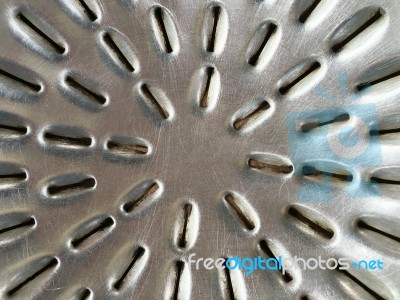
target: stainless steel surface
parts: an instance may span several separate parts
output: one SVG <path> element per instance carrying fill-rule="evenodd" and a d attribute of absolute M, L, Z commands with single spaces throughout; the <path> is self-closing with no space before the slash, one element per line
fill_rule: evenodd
<path fill-rule="evenodd" d="M 8 228 L 26 222 L 23 226 L 0 233 L 0 299 L 50 299 L 88 296 L 97 299 L 155 299 L 174 297 L 176 260 L 186 261 L 191 252 L 198 257 L 261 256 L 259 241 L 265 238 L 278 255 L 310 257 L 347 257 L 353 259 L 384 259 L 385 270 L 351 272 L 366 286 L 384 298 L 400 299 L 399 242 L 356 226 L 360 217 L 399 238 L 400 210 L 398 184 L 381 184 L 381 193 L 373 197 L 348 198 L 344 184 L 335 184 L 335 199 L 325 202 L 299 202 L 298 190 L 307 180 L 297 167 L 289 174 L 258 172 L 248 166 L 246 161 L 253 155 L 279 164 L 291 161 L 286 118 L 290 112 L 333 107 L 332 103 L 315 93 L 315 86 L 321 85 L 336 99 L 341 99 L 340 74 L 347 73 L 346 100 L 356 94 L 357 84 L 377 79 L 400 69 L 400 6 L 397 0 L 334 1 L 322 0 L 304 24 L 297 19 L 314 1 L 254 0 L 193 1 L 75 0 L 2 0 L 0 4 L 0 70 L 0 75 L 0 174 L 21 174 L 9 179 L 0 179 L 0 228 Z M 306 295 L 311 299 L 368 299 L 374 296 L 352 279 L 335 270 L 300 270 L 292 273 L 293 280 L 286 282 L 277 272 L 231 273 L 234 296 L 239 299 L 296 299 Z M 214 270 L 183 268 L 177 299 L 230 299 L 225 274 Z M 380 128 L 399 128 L 399 75 L 374 86 L 357 101 L 376 104 Z M 373 173 L 390 180 L 399 179 L 398 141 L 395 134 L 381 139 L 382 161 L 379 166 L 360 168 L 349 166 L 356 178 L 368 179 Z M 379 8 L 386 12 L 382 17 L 337 53 L 331 51 L 333 45 L 348 35 Z M 334 231 L 333 239 L 325 238 L 288 214 L 290 204 L 319 224 L 328 224 Z M 315 60 L 321 67 L 286 93 L 280 89 L 300 74 L 303 67 Z M 224 198 L 230 192 L 255 224 L 246 228 Z M 248 63 L 269 28 L 271 23 L 278 26 L 254 66 Z M 268 109 L 236 131 L 234 123 L 261 105 L 268 101 Z M 185 204 L 191 204 L 192 212 L 187 225 L 186 247 L 179 247 L 179 233 L 185 227 Z M 124 282 L 118 286 L 117 281 L 128 266 L 138 248 L 144 250 Z M 219 5 L 220 9 L 213 50 L 209 48 L 209 37 L 213 35 L 213 8 Z M 207 80 L 208 68 L 213 68 L 206 107 L 202 107 L 202 92 Z M 150 194 L 130 210 L 126 203 L 148 190 Z M 45 39 L 27 25 L 27 19 L 53 42 Z M 58 187 L 79 182 L 80 188 L 62 190 Z M 97 228 L 97 232 L 82 242 L 79 238 Z M 62 142 L 57 135 L 81 138 Z M 337 31 L 337 27 L 359 11 L 357 15 Z M 142 148 L 125 147 L 120 144 L 141 144 Z M 156 98 L 160 107 L 149 97 L 148 90 Z M 82 86 L 96 94 L 89 95 Z M 160 14 L 164 25 L 158 25 Z M 112 46 L 119 48 L 125 59 Z M 11 74 L 26 82 L 16 81 Z"/>

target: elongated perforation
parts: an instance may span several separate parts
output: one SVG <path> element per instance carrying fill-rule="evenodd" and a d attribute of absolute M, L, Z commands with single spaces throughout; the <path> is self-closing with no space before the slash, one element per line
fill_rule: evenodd
<path fill-rule="evenodd" d="M 234 300 L 236 299 L 234 290 L 231 277 L 230 270 L 226 266 L 228 259 L 229 258 L 223 258 L 225 259 L 224 268 L 224 272 L 226 284 L 226 289 L 228 296 L 230 300 Z"/>
<path fill-rule="evenodd" d="M 376 85 L 385 81 L 392 79 L 392 78 L 400 76 L 400 70 L 398 71 L 397 71 L 387 75 L 375 80 L 367 82 L 359 83 L 361 84 L 357 85 L 356 90 L 360 92 L 374 85 Z"/>
<path fill-rule="evenodd" d="M 111 140 L 107 142 L 106 146 L 108 150 L 122 153 L 143 154 L 141 155 L 147 154 L 149 150 L 148 146 L 139 144 L 126 144 L 113 141 L 112 142 Z"/>
<path fill-rule="evenodd" d="M 369 231 L 376 233 L 382 236 L 383 237 L 385 237 L 397 242 L 400 243 L 400 237 L 387 232 L 383 229 L 382 228 L 378 228 L 369 224 L 365 221 L 363 220 L 359 220 L 357 223 L 357 227 L 362 230 Z"/>
<path fill-rule="evenodd" d="M 207 51 L 210 52 L 214 52 L 215 45 L 216 41 L 217 30 L 218 26 L 218 22 L 220 17 L 221 11 L 221 7 L 219 6 L 214 6 L 212 10 L 212 15 L 213 21 L 212 19 L 213 24 L 211 33 L 208 39 L 207 47 Z"/>
<path fill-rule="evenodd" d="M 260 249 L 270 258 L 277 260 L 276 256 L 270 248 L 270 247 L 267 241 L 265 240 L 261 240 L 259 243 Z M 283 274 L 278 270 L 282 277 L 284 281 L 288 283 L 292 281 L 293 279 L 292 275 L 286 271 L 285 270 L 285 274 Z"/>
<path fill-rule="evenodd" d="M 36 93 L 40 92 L 42 89 L 41 85 L 34 83 L 28 81 L 23 79 L 4 70 L 0 69 L 0 79 L 1 77 L 1 76 L 8 77 L 6 78 L 10 79 L 18 84 L 19 84 L 30 89 L 32 91 Z"/>
<path fill-rule="evenodd" d="M 79 300 L 86 300 L 90 298 L 92 294 L 91 290 L 87 288 L 86 288 L 80 293 L 79 298 Z"/>
<path fill-rule="evenodd" d="M 24 126 L 16 126 L 5 124 L 0 123 L 0 134 L 12 135 L 16 134 L 17 135 L 26 135 L 28 132 L 28 127 Z"/>
<path fill-rule="evenodd" d="M 145 250 L 143 247 L 139 246 L 135 251 L 133 255 L 133 257 L 127 268 L 125 270 L 119 279 L 113 284 L 114 289 L 119 290 L 122 288 L 128 276 L 132 269 L 138 261 L 144 255 L 145 251 Z"/>
<path fill-rule="evenodd" d="M 236 130 L 240 130 L 241 129 L 247 124 L 258 118 L 263 113 L 269 109 L 270 107 L 269 103 L 266 101 L 262 101 L 253 111 L 244 116 L 238 118 L 233 122 L 233 126 Z"/>
<path fill-rule="evenodd" d="M 26 171 L 24 170 L 19 170 L 21 171 L 17 171 L 10 173 L 0 173 L 0 187 L 2 184 L 19 183 L 25 181 L 28 177 L 28 175 Z"/>
<path fill-rule="evenodd" d="M 311 74 L 317 70 L 321 68 L 321 64 L 318 62 L 313 62 L 310 66 L 309 68 L 308 68 L 300 75 L 292 81 L 289 83 L 288 83 L 280 88 L 279 87 L 279 92 L 283 95 L 285 95 L 294 87 L 301 81 Z"/>
<path fill-rule="evenodd" d="M 292 173 L 293 171 L 293 166 L 291 165 L 278 165 L 266 163 L 252 158 L 251 157 L 248 161 L 249 168 L 250 167 L 256 169 L 262 170 L 267 169 L 277 173 L 288 174 Z"/>
<path fill-rule="evenodd" d="M 96 184 L 96 180 L 93 178 L 87 178 L 80 181 L 74 183 L 63 185 L 49 185 L 47 188 L 47 193 L 51 196 L 56 196 L 69 193 L 78 190 L 86 190 L 94 188 Z"/>
<path fill-rule="evenodd" d="M 93 142 L 92 138 L 88 137 L 79 137 L 72 136 L 62 135 L 49 131 L 45 131 L 43 136 L 45 141 L 56 144 L 69 145 L 74 146 L 89 147 L 91 146 Z"/>
<path fill-rule="evenodd" d="M 94 11 L 90 8 L 84 0 L 74 0 L 78 2 L 83 9 L 84 12 L 90 21 L 94 22 L 95 21 L 99 18 L 98 17 Z"/>
<path fill-rule="evenodd" d="M 381 9 L 378 9 L 368 20 L 357 29 L 341 41 L 337 43 L 332 46 L 332 50 L 335 54 L 336 53 L 340 52 L 345 46 L 355 38 L 369 27 L 375 23 L 384 16 L 385 12 Z"/>
<path fill-rule="evenodd" d="M 392 134 L 400 133 L 400 128 L 392 128 L 394 129 L 389 129 L 375 130 L 371 130 L 370 133 L 371 136 L 382 136 Z"/>
<path fill-rule="evenodd" d="M 22 281 L 7 291 L 7 295 L 10 297 L 13 296 L 20 290 L 25 286 L 32 282 L 33 281 L 39 276 L 44 273 L 50 270 L 55 268 L 59 263 L 60 262 L 56 259 L 58 258 L 53 257 L 47 264 L 35 272 L 31 275 L 20 280 Z"/>
<path fill-rule="evenodd" d="M 163 39 L 166 52 L 168 53 L 172 53 L 173 51 L 170 40 L 168 36 L 167 30 L 164 21 L 164 15 L 165 13 L 161 7 L 157 7 L 156 9 L 155 7 L 154 14 L 156 19 L 159 27 L 159 29 L 162 34 Z"/>
<path fill-rule="evenodd" d="M 103 105 L 107 102 L 106 97 L 100 94 L 94 92 L 83 85 L 77 81 L 77 80 L 70 76 L 65 77 L 65 83 L 71 88 L 78 92 L 78 93 L 82 94 L 87 97 L 95 103 L 98 104 Z"/>
<path fill-rule="evenodd" d="M 150 104 L 164 120 L 169 118 L 169 114 L 167 110 L 164 108 L 162 106 L 157 100 L 152 93 L 149 88 L 147 84 L 142 84 L 140 88 L 142 93 Z"/>
<path fill-rule="evenodd" d="M 334 235 L 334 231 L 330 228 L 324 224 L 319 223 L 321 222 L 311 220 L 301 212 L 293 206 L 289 208 L 288 213 L 288 214 L 296 219 L 300 222 L 306 225 L 318 234 L 327 239 L 332 239 Z"/>
<path fill-rule="evenodd" d="M 342 269 L 340 269 L 344 267 L 339 265 L 337 269 L 336 270 L 344 275 L 351 280 L 356 284 L 366 291 L 368 293 L 374 298 L 378 300 L 384 300 L 388 298 L 384 297 L 383 297 L 380 295 L 378 293 L 361 281 L 356 277 L 348 272 L 347 270 Z"/>
<path fill-rule="evenodd" d="M 306 121 L 302 124 L 301 125 L 301 131 L 307 133 L 305 132 L 309 132 L 319 127 L 320 127 L 335 123 L 339 123 L 344 122 L 350 120 L 350 115 L 348 114 L 342 114 L 330 120 L 323 122 L 317 121 L 319 120 L 314 120 Z"/>
<path fill-rule="evenodd" d="M 153 194 L 161 187 L 155 182 L 143 192 L 143 194 L 138 197 L 138 198 L 128 202 L 123 205 L 123 210 L 128 213 L 133 211 L 134 208 L 144 201 Z"/>
<path fill-rule="evenodd" d="M 386 179 L 374 176 L 370 178 L 370 181 L 374 183 L 384 184 L 393 185 L 400 185 L 400 180 L 396 180 Z"/>
<path fill-rule="evenodd" d="M 248 230 L 252 230 L 256 227 L 254 222 L 240 207 L 236 202 L 233 195 L 231 194 L 227 194 L 224 198 L 224 199 L 237 215 L 239 219 Z"/>
<path fill-rule="evenodd" d="M 21 12 L 17 13 L 17 18 L 32 30 L 38 35 L 47 43 L 59 54 L 63 54 L 66 52 L 66 48 L 61 45 L 52 39 L 47 35 L 39 28 L 35 25 Z"/>
<path fill-rule="evenodd" d="M 172 299 L 174 300 L 178 300 L 179 291 L 181 278 L 183 271 L 185 267 L 185 263 L 182 261 L 178 261 L 176 262 L 175 273 L 175 278 L 174 291 Z"/>
<path fill-rule="evenodd" d="M 305 23 L 312 13 L 316 8 L 321 1 L 322 0 L 314 0 L 312 4 L 306 8 L 302 14 L 301 14 L 299 18 L 299 22 L 304 23 Z"/>
<path fill-rule="evenodd" d="M 183 207 L 184 213 L 184 222 L 181 234 L 179 236 L 177 244 L 180 248 L 185 248 L 187 243 L 187 230 L 189 219 L 191 215 L 192 211 L 192 205 L 190 204 L 185 204 L 184 209 Z"/>
<path fill-rule="evenodd" d="M 97 233 L 105 230 L 110 227 L 114 225 L 114 220 L 110 217 L 105 218 L 100 224 L 91 230 L 84 234 L 71 240 L 71 245 L 75 248 L 77 248 L 92 236 Z"/>
<path fill-rule="evenodd" d="M 206 77 L 205 84 L 201 98 L 200 102 L 200 106 L 204 108 L 209 106 L 209 98 L 210 86 L 212 78 L 212 77 L 214 74 L 214 68 L 212 67 L 207 67 L 206 72 Z"/>
<path fill-rule="evenodd" d="M 260 46 L 254 54 L 252 54 L 248 61 L 249 64 L 253 66 L 256 66 L 259 60 L 261 54 L 266 46 L 268 42 L 275 33 L 277 29 L 277 25 L 273 23 L 268 24 L 268 28 L 264 38 Z"/>
<path fill-rule="evenodd" d="M 119 61 L 125 68 L 127 70 L 130 72 L 134 72 L 135 70 L 131 63 L 130 63 L 128 59 L 117 45 L 110 34 L 109 33 L 105 33 L 103 36 L 104 42 L 106 43 L 110 50 L 114 52 L 116 56 Z"/>
<path fill-rule="evenodd" d="M 319 178 L 324 176 L 333 178 L 343 182 L 352 182 L 353 180 L 353 175 L 349 172 L 346 170 L 341 170 L 334 173 L 320 170 L 315 167 L 311 166 L 303 166 L 302 170 L 302 174 L 305 176 L 310 177 Z"/>
<path fill-rule="evenodd" d="M 36 220 L 32 217 L 31 217 L 26 220 L 21 222 L 20 223 L 11 225 L 11 224 L 6 225 L 7 227 L 0 228 L 0 235 L 4 233 L 9 232 L 13 230 L 25 227 L 32 227 L 36 225 Z"/>

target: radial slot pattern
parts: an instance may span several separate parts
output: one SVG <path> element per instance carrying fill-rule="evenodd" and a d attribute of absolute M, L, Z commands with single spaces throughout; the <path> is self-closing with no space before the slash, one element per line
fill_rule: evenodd
<path fill-rule="evenodd" d="M 399 2 L 392 0 L 371 2 L 335 0 L 263 1 L 172 1 L 28 0 L 5 0 L 0 3 L 0 200 L 0 299 L 7 299 L 126 299 L 338 299 L 353 298 L 400 299 L 399 262 L 400 224 L 400 160 L 398 155 L 400 124 L 400 73 Z M 241 268 L 215 268 L 235 257 L 261 258 L 268 262 L 298 258 L 326 261 L 326 269 L 286 266 L 285 271 Z"/>

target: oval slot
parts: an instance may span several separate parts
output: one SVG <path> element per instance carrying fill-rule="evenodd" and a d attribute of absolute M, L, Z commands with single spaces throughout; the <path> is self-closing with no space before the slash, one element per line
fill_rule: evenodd
<path fill-rule="evenodd" d="M 259 100 L 254 100 L 246 104 L 241 108 L 234 114 L 232 124 L 233 128 L 237 131 L 243 132 L 248 132 L 254 129 L 262 124 L 270 116 L 273 111 L 269 102 L 263 99 L 257 99 Z"/>
<path fill-rule="evenodd" d="M 70 243 L 73 248 L 79 250 L 83 250 L 88 248 L 96 244 L 106 237 L 111 231 L 115 226 L 115 220 L 111 217 L 99 216 L 85 222 L 77 228 L 73 234 L 73 236 L 70 240 Z"/>
<path fill-rule="evenodd" d="M 189 300 L 191 292 L 191 275 L 190 270 L 187 265 L 184 261 L 178 260 L 171 269 L 168 276 L 167 281 L 167 286 L 166 286 L 163 299 L 184 300 Z"/>
<path fill-rule="evenodd" d="M 223 198 L 224 202 L 226 206 L 235 218 L 249 231 L 253 232 L 258 229 L 260 224 L 259 219 L 254 209 L 247 200 L 238 194 L 234 192 L 227 192 Z"/>
<path fill-rule="evenodd" d="M 222 263 L 221 265 L 225 267 L 221 270 L 219 270 L 219 282 L 222 294 L 222 299 L 230 300 L 241 299 L 248 299 L 247 291 L 245 282 L 242 273 L 237 267 L 232 269 L 226 267 L 227 262 L 230 267 L 234 267 L 230 263 L 228 257 L 220 258 L 216 259 L 216 265 L 220 259 Z"/>
<path fill-rule="evenodd" d="M 119 69 L 120 71 L 128 73 L 133 73 L 138 70 L 139 64 L 134 52 L 131 48 L 130 43 L 127 38 L 121 33 L 115 30 L 109 30 L 101 34 L 101 40 L 100 44 L 106 55 L 109 60 L 114 63 L 115 67 Z"/>
<path fill-rule="evenodd" d="M 23 289 L 28 290 L 29 286 L 29 295 L 32 296 L 34 292 L 38 292 L 43 289 L 44 284 L 56 273 L 54 272 L 60 264 L 58 258 L 51 256 L 45 256 L 36 259 L 28 263 L 23 267 L 16 272 L 13 276 L 8 276 L 11 280 L 9 287 L 6 287 L 6 295 L 9 297 L 14 297 L 21 293 Z"/>
<path fill-rule="evenodd" d="M 383 243 L 387 244 L 387 238 L 395 242 L 400 243 L 400 228 L 396 222 L 384 220 L 384 219 L 375 220 L 370 218 L 362 218 L 357 221 L 357 227 L 362 231 L 371 235 L 375 237 Z"/>
<path fill-rule="evenodd" d="M 129 264 L 125 270 L 120 276 L 116 282 L 114 283 L 113 288 L 117 290 L 121 290 L 126 284 L 126 282 L 138 277 L 138 275 L 144 267 L 139 265 L 143 265 L 147 259 L 144 255 L 146 251 L 143 247 L 140 246 L 134 251 L 132 259 Z M 140 264 L 140 260 L 145 260 L 141 263 Z M 138 273 L 134 275 L 133 273 Z"/>
<path fill-rule="evenodd" d="M 293 217 L 297 222 L 300 226 L 298 227 L 304 230 L 304 231 L 313 234 L 311 235 L 317 234 L 322 237 L 328 240 L 334 238 L 334 233 L 333 226 L 327 221 L 325 217 L 314 211 L 303 207 L 293 205 L 289 207 L 288 212 L 289 216 Z"/>
<path fill-rule="evenodd" d="M 247 163 L 250 169 L 254 170 L 263 174 L 275 176 L 282 176 L 293 173 L 294 168 L 291 162 L 287 159 L 278 155 L 267 153 L 253 153 L 249 155 Z"/>
<path fill-rule="evenodd" d="M 162 183 L 156 180 L 148 180 L 141 183 L 135 187 L 127 193 L 122 197 L 122 211 L 127 214 L 134 213 L 138 213 L 145 208 L 160 198 L 163 191 Z"/>
<path fill-rule="evenodd" d="M 323 176 L 333 180 L 335 182 L 352 182 L 353 180 L 353 176 L 348 170 L 344 169 L 339 169 L 335 168 L 331 170 L 328 170 L 331 168 L 317 167 L 305 165 L 302 169 L 302 174 L 305 176 L 314 180 L 318 180 L 319 181 L 323 180 Z"/>
<path fill-rule="evenodd" d="M 279 44 L 280 38 L 280 30 L 278 30 L 278 26 L 276 24 L 269 21 L 267 21 L 260 24 L 253 36 L 249 45 L 246 53 L 248 65 L 249 64 L 254 67 L 258 67 L 263 68 L 272 57 L 274 54 Z"/>
<path fill-rule="evenodd" d="M 261 240 L 259 243 L 259 246 L 262 251 L 268 258 L 272 258 L 273 260 L 278 261 L 276 256 L 272 250 L 271 247 L 271 242 L 269 242 L 265 240 Z M 284 274 L 280 271 L 282 270 L 277 270 L 282 277 L 283 280 L 287 283 L 291 282 L 293 279 L 293 277 L 286 269 Z"/>
<path fill-rule="evenodd" d="M 83 129 L 75 127 L 65 126 L 51 126 L 44 129 L 42 134 L 42 138 L 45 143 L 49 145 L 65 147 L 70 148 L 84 148 L 93 146 L 94 142 L 93 138 Z"/>
<path fill-rule="evenodd" d="M 6 71 L 7 70 L 0 69 L 0 78 L 5 79 L 5 81 L 11 81 L 13 85 L 20 86 L 28 89 L 32 92 L 37 93 L 41 91 L 42 90 L 42 86 L 40 84 L 29 81 L 22 78 L 18 76 Z"/>
<path fill-rule="evenodd" d="M 208 112 L 213 110 L 217 103 L 220 91 L 220 75 L 217 69 L 213 66 L 205 66 L 198 71 L 192 78 L 192 84 L 194 92 L 194 97 L 197 107 L 199 107 L 204 111 Z"/>
<path fill-rule="evenodd" d="M 159 119 L 164 120 L 169 120 L 173 118 L 174 112 L 173 108 L 170 102 L 163 92 L 158 88 L 145 83 L 141 84 L 139 89 L 141 95 L 141 99 L 153 115 Z"/>
<path fill-rule="evenodd" d="M 173 236 L 174 244 L 178 249 L 183 250 L 187 250 L 193 247 L 196 241 L 198 235 L 199 225 L 199 211 L 197 205 L 193 203 L 185 203 L 181 208 L 175 223 Z"/>
<path fill-rule="evenodd" d="M 82 78 L 78 79 L 77 76 L 67 75 L 64 80 L 64 83 L 68 90 L 72 92 L 75 97 L 89 105 L 97 108 L 105 105 L 107 101 L 107 97 L 102 93 L 98 91 L 93 90 L 93 84 L 86 82 Z M 87 87 L 91 85 L 92 87 Z"/>
<path fill-rule="evenodd" d="M 321 64 L 317 61 L 306 61 L 296 66 L 285 75 L 280 88 L 279 87 L 279 91 L 282 95 L 286 95 L 290 92 L 295 91 L 298 86 L 306 86 L 310 85 L 314 81 L 313 78 L 315 78 L 318 72 L 320 74 Z"/>
<path fill-rule="evenodd" d="M 362 9 L 340 25 L 333 34 L 331 40 L 331 48 L 334 53 L 338 53 L 343 51 L 346 49 L 353 50 L 357 47 L 364 50 L 370 42 L 374 40 L 374 35 L 383 24 L 385 19 L 388 19 L 385 16 L 386 12 L 382 8 L 371 6 Z"/>
<path fill-rule="evenodd" d="M 20 35 L 23 42 L 34 51 L 39 51 L 36 49 L 40 48 L 42 54 L 53 56 L 54 55 L 64 55 L 67 51 L 66 43 L 58 32 L 55 31 L 54 27 L 46 22 L 30 9 L 26 9 L 15 12 L 15 24 L 19 30 L 12 30 Z"/>
<path fill-rule="evenodd" d="M 135 137 L 119 136 L 112 136 L 108 138 L 105 144 L 105 148 L 114 155 L 128 157 L 138 158 L 142 157 L 146 157 L 151 154 L 151 149 L 150 144 L 146 141 L 140 138 Z"/>
<path fill-rule="evenodd" d="M 27 181 L 28 177 L 28 174 L 26 170 L 17 164 L 4 162 L 0 162 L 0 189 L 4 189 L 17 187 L 19 185 Z"/>
<path fill-rule="evenodd" d="M 203 45 L 203 50 L 207 53 L 218 54 L 222 53 L 225 46 L 228 34 L 228 16 L 225 8 L 218 4 L 212 3 L 207 9 L 205 13 L 203 28 L 203 39 L 202 37 Z"/>
<path fill-rule="evenodd" d="M 0 138 L 7 138 L 16 139 L 21 138 L 27 135 L 30 131 L 30 129 L 26 123 L 22 118 L 17 115 L 3 111 L 0 111 Z"/>
<path fill-rule="evenodd" d="M 179 50 L 179 40 L 177 31 L 170 12 L 166 8 L 158 6 L 151 9 L 151 22 L 152 32 L 160 50 L 168 54 L 175 53 Z"/>
<path fill-rule="evenodd" d="M 24 213 L 12 213 L 0 216 L 0 246 L 14 241 L 25 236 L 32 231 L 36 224 L 36 221 L 34 217 L 28 214 Z"/>
<path fill-rule="evenodd" d="M 82 195 L 95 189 L 97 184 L 96 180 L 93 176 L 84 174 L 70 173 L 71 174 L 66 174 L 50 179 L 47 184 L 46 183 L 43 191 L 45 196 L 52 198 L 70 197 L 75 196 Z"/>
<path fill-rule="evenodd" d="M 299 22 L 304 23 L 307 21 L 307 20 L 311 15 L 317 7 L 320 4 L 321 0 L 313 0 L 311 4 L 308 6 L 306 8 L 301 14 L 299 17 Z"/>

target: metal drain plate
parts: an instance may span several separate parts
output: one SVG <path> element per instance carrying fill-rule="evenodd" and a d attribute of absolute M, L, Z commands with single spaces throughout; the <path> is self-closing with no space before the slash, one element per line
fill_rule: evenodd
<path fill-rule="evenodd" d="M 343 1 L 317 0 L 281 1 L 277 0 L 172 1 L 96 0 L 20 1 L 8 0 L 0 2 L 0 201 L 0 291 L 2 299 L 53 299 L 57 298 L 96 299 L 288 299 L 399 298 L 399 160 L 398 151 L 400 74 L 399 3 L 395 0 Z M 382 259 L 384 270 L 291 270 L 283 277 L 276 271 L 255 271 L 249 276 L 238 270 L 226 271 L 188 268 L 188 256 L 195 253 L 197 258 L 258 257 L 348 258 L 353 261 Z M 349 123 L 359 130 L 358 149 L 330 136 Z M 339 163 L 321 149 L 336 149 Z"/>

